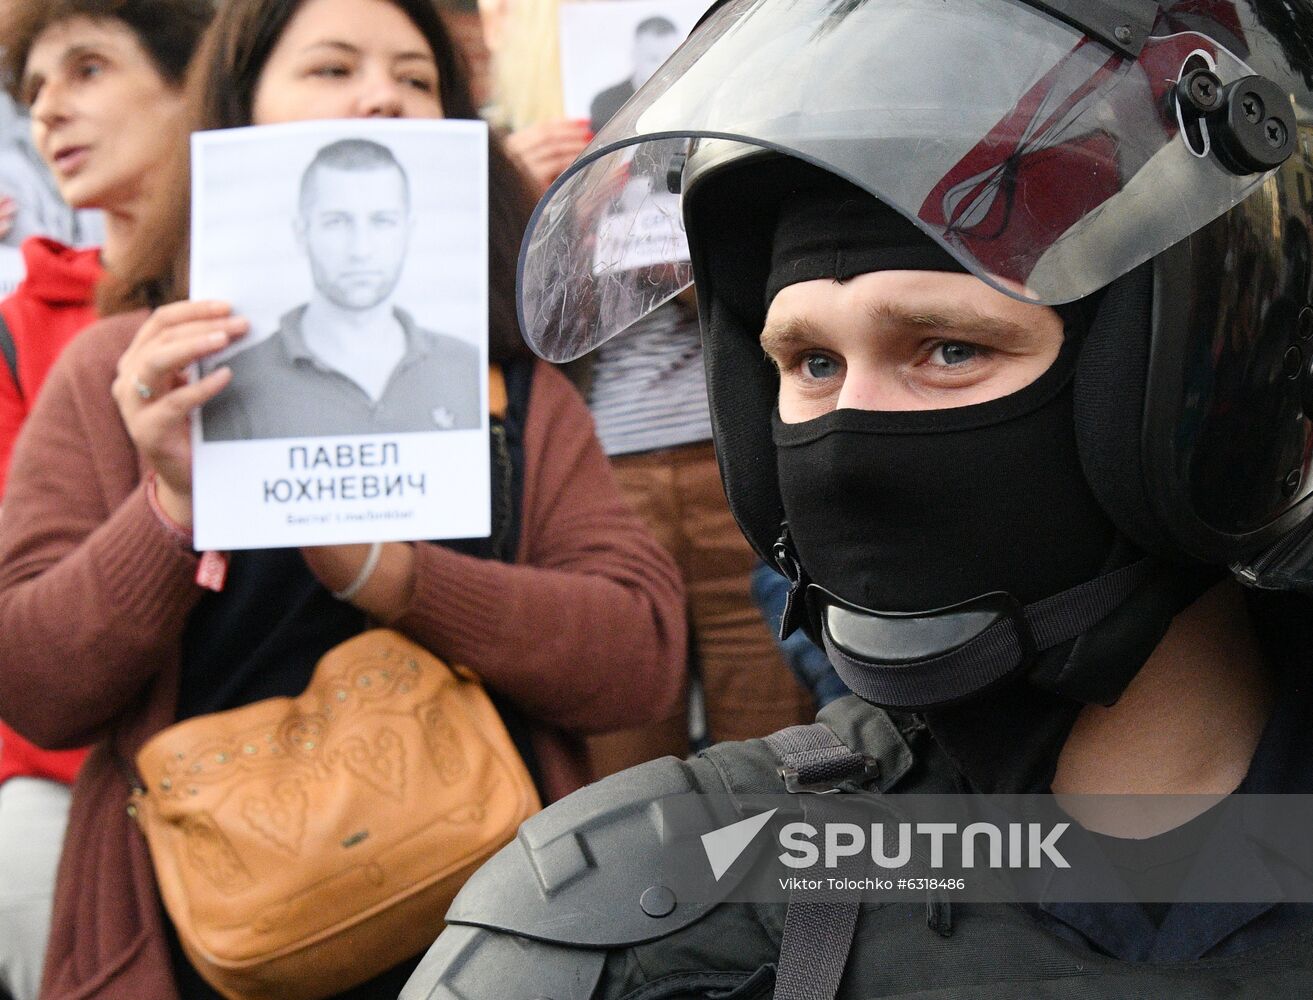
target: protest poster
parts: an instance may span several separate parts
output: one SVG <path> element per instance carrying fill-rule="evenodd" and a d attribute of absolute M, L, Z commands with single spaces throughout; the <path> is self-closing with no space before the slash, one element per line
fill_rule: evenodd
<path fill-rule="evenodd" d="M 487 129 L 481 121 L 311 121 L 194 134 L 190 297 L 228 301 L 251 324 L 251 333 L 200 366 L 200 375 L 226 364 L 234 373 L 228 387 L 197 412 L 192 425 L 195 545 L 200 549 L 223 550 L 486 536 L 490 530 L 487 353 Z"/>
<path fill-rule="evenodd" d="M 560 18 L 561 58 L 564 104 L 567 117 L 588 119 L 593 132 L 598 132 L 670 56 L 683 41 L 706 8 L 705 0 L 665 2 L 642 0 L 601 0 L 592 2 L 562 4 Z M 679 195 L 666 189 L 664 150 L 650 150 L 636 154 L 646 160 L 627 160 L 615 186 L 614 197 L 599 226 L 593 264 L 594 273 L 640 270 L 664 263 L 687 261 L 689 256 L 680 213 Z"/>
<path fill-rule="evenodd" d="M 561 61 L 565 116 L 588 120 L 596 133 L 672 54 L 687 36 L 708 5 L 706 0 L 654 2 L 647 0 L 591 0 L 587 2 L 562 4 L 560 16 Z"/>

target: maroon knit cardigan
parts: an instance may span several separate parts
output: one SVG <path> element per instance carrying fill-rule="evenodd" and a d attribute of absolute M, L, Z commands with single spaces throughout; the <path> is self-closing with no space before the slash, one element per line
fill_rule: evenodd
<path fill-rule="evenodd" d="M 179 547 L 148 508 L 136 455 L 109 392 L 117 360 L 144 319 L 141 313 L 103 320 L 73 341 L 53 371 L 16 447 L 0 524 L 0 700 L 7 722 L 39 745 L 58 749 L 100 741 L 77 782 L 58 879 L 42 1000 L 176 1000 L 154 874 L 143 838 L 126 811 L 130 787 L 122 767 L 146 740 L 175 719 L 181 633 L 201 591 L 194 582 L 197 557 Z M 568 792 L 586 780 L 580 737 L 669 715 L 682 689 L 686 642 L 681 583 L 672 561 L 623 504 L 582 401 L 556 371 L 540 363 L 534 375 L 525 434 L 525 478 L 517 565 L 468 557 L 436 545 L 418 544 L 413 602 L 393 625 L 447 661 L 466 665 L 519 708 L 531 725 L 549 799 Z"/>

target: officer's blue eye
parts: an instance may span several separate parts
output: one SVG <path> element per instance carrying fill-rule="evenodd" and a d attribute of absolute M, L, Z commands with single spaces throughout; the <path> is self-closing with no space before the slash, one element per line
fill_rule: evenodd
<path fill-rule="evenodd" d="M 804 358 L 803 365 L 806 375 L 812 379 L 822 380 L 834 377 L 838 371 L 838 366 L 835 360 L 825 355 L 813 354 Z"/>
<path fill-rule="evenodd" d="M 979 356 L 980 350 L 974 345 L 956 342 L 949 342 L 938 345 L 932 356 L 936 363 L 948 366 L 954 366 L 966 363 L 975 359 Z"/>

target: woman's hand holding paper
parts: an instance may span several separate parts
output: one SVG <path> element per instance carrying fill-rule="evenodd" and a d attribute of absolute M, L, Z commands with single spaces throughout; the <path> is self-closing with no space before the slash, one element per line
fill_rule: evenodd
<path fill-rule="evenodd" d="M 191 527 L 191 447 L 189 417 L 192 410 L 213 398 L 227 386 L 232 374 L 226 366 L 218 368 L 194 382 L 187 381 L 187 367 L 225 348 L 248 331 L 248 321 L 233 315 L 228 303 L 208 301 L 182 301 L 158 308 L 150 315 L 120 359 L 112 391 L 127 431 L 147 470 L 155 475 L 158 502 L 165 513 L 181 527 Z"/>

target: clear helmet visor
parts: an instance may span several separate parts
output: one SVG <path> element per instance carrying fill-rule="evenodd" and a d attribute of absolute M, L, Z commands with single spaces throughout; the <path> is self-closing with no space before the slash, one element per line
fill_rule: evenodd
<path fill-rule="evenodd" d="M 733 0 L 714 12 L 602 131 L 539 204 L 522 245 L 519 274 L 521 328 L 535 350 L 550 361 L 571 360 L 596 347 L 691 284 L 692 274 L 678 191 L 708 161 L 748 146 L 792 155 L 846 178 L 905 215 L 977 276 L 1014 297 L 1053 306 L 1093 292 L 1228 211 L 1264 181 L 1266 174 L 1236 175 L 1209 154 L 1207 129 L 1186 129 L 1171 96 L 1177 81 L 1192 68 L 1212 68 L 1224 84 L 1252 73 L 1238 58 L 1205 36 L 1188 32 L 1149 38 L 1135 61 L 1017 0 Z"/>

